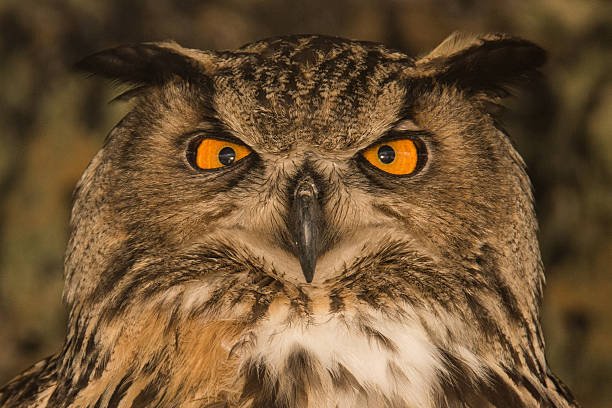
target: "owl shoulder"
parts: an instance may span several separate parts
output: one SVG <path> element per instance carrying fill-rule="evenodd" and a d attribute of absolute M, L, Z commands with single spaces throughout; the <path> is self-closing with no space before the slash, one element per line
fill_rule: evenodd
<path fill-rule="evenodd" d="M 57 356 L 51 356 L 35 364 L 18 376 L 14 378 L 0 389 L 0 408 L 23 408 L 28 407 L 33 408 L 46 406 L 48 400 L 55 388 L 57 383 Z"/>

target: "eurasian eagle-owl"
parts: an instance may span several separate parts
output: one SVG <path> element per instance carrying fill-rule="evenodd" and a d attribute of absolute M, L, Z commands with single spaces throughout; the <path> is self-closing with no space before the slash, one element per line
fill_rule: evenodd
<path fill-rule="evenodd" d="M 530 184 L 523 162 L 496 121 L 492 108 L 507 94 L 506 87 L 529 78 L 544 61 L 544 51 L 530 42 L 504 35 L 452 36 L 425 57 L 412 58 L 377 44 L 322 36 L 291 36 L 255 42 L 234 51 L 211 52 L 183 48 L 171 42 L 123 46 L 95 54 L 80 62 L 78 68 L 134 86 L 122 98 L 135 100 L 134 108 L 111 132 L 77 185 L 71 220 L 72 231 L 65 259 L 65 300 L 70 310 L 66 343 L 59 353 L 35 365 L 0 390 L 1 407 L 558 407 L 577 406 L 568 390 L 548 369 L 538 316 L 543 280 Z"/>

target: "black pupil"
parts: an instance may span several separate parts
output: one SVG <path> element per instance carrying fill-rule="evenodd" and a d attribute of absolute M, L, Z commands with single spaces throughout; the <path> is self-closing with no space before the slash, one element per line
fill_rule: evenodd
<path fill-rule="evenodd" d="M 395 152 L 393 148 L 387 145 L 382 145 L 378 150 L 377 154 L 380 161 L 385 164 L 389 164 L 393 162 L 395 158 Z"/>
<path fill-rule="evenodd" d="M 236 154 L 233 148 L 229 147 L 224 147 L 224 148 L 220 150 L 219 155 L 218 155 L 220 163 L 224 165 L 228 165 L 232 164 L 235 160 L 236 158 Z"/>

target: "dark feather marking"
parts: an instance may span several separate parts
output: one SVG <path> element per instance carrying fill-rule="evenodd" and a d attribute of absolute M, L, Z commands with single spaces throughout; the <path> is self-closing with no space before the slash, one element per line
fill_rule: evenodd
<path fill-rule="evenodd" d="M 535 349 L 533 334 L 527 322 L 523 322 L 527 338 L 527 344 L 529 348 L 530 353 L 529 354 L 524 350 L 523 355 L 533 373 L 539 375 L 540 381 L 544 383 L 545 379 L 545 370 L 543 366 L 543 362 L 541 362 Z"/>
<path fill-rule="evenodd" d="M 251 309 L 250 315 L 247 319 L 247 324 L 251 325 L 257 322 L 266 315 L 270 304 L 272 300 L 272 297 L 259 294 L 256 294 L 254 303 Z"/>
<path fill-rule="evenodd" d="M 577 403 L 573 395 L 567 386 L 559 379 L 553 374 L 549 372 L 548 379 L 552 382 L 555 387 L 555 389 L 559 395 L 563 396 L 570 404 L 577 404 Z"/>
<path fill-rule="evenodd" d="M 390 339 L 377 330 L 366 324 L 361 324 L 360 327 L 361 331 L 368 336 L 368 339 L 372 339 L 376 341 L 382 348 L 387 350 L 393 353 L 397 353 L 398 349 L 397 345 Z"/>
<path fill-rule="evenodd" d="M 356 296 L 357 298 L 369 304 L 373 309 L 378 309 L 383 305 L 379 301 L 381 296 L 379 292 L 373 288 L 367 288 L 363 287 L 358 290 Z"/>
<path fill-rule="evenodd" d="M 535 329 L 536 338 L 540 350 L 545 350 L 543 335 L 540 324 L 539 323 L 536 314 L 531 314 L 531 321 L 532 325 Z"/>
<path fill-rule="evenodd" d="M 249 262 L 236 254 L 232 249 L 223 246 L 216 248 L 204 248 L 196 254 L 185 254 L 181 259 L 175 259 L 173 265 L 168 265 L 166 259 L 159 254 L 149 256 L 143 251 L 139 251 L 138 258 L 147 260 L 146 266 L 140 267 L 137 273 L 133 273 L 125 283 L 121 285 L 119 278 L 114 282 L 114 286 L 119 288 L 120 292 L 116 296 L 118 300 L 106 308 L 104 312 L 105 319 L 112 319 L 121 315 L 120 310 L 125 309 L 134 298 L 149 297 L 162 292 L 173 286 L 196 279 L 201 279 L 204 271 L 211 273 L 221 273 L 227 270 L 241 270 L 245 269 L 244 261 Z M 223 301 L 224 289 L 216 291 L 203 308 L 215 307 L 214 303 Z M 137 255 L 132 253 L 128 267 L 130 269 L 137 259 Z M 255 265 L 249 263 L 247 268 L 258 269 Z M 199 308 L 193 313 L 200 313 L 203 311 Z"/>
<path fill-rule="evenodd" d="M 495 263 L 494 251 L 490 246 L 485 244 L 480 249 L 481 255 L 476 257 L 476 261 L 480 268 L 482 275 L 489 283 L 487 288 L 493 288 L 500 299 L 500 304 L 513 323 L 519 325 L 520 330 L 524 331 L 527 337 L 527 344 L 530 350 L 531 354 L 523 350 L 522 355 L 525 362 L 531 371 L 542 378 L 543 374 L 543 369 L 539 361 L 535 350 L 532 332 L 521 311 L 515 295 L 512 291 L 501 279 L 499 275 L 499 268 Z M 518 352 L 506 341 L 502 341 L 502 345 L 509 351 L 516 365 L 522 364 Z"/>
<path fill-rule="evenodd" d="M 343 311 L 345 308 L 344 298 L 341 296 L 342 288 L 335 287 L 331 290 L 330 295 L 330 309 L 331 313 L 338 313 Z"/>
<path fill-rule="evenodd" d="M 312 311 L 311 298 L 299 287 L 295 287 L 298 293 L 298 297 L 290 297 L 290 303 L 291 311 L 299 316 L 307 316 L 311 315 Z"/>
<path fill-rule="evenodd" d="M 87 320 L 85 324 L 84 324 L 82 328 L 78 326 L 76 327 L 75 328 L 73 337 L 75 339 L 73 343 L 71 343 L 75 346 L 74 354 L 77 354 L 86 343 L 84 342 L 86 332 L 86 328 L 89 322 L 89 320 Z"/>
<path fill-rule="evenodd" d="M 82 368 L 76 380 L 71 376 L 65 377 L 59 381 L 56 388 L 50 397 L 48 405 L 51 406 L 69 406 L 74 400 L 80 391 L 81 391 L 87 387 L 94 372 L 98 357 L 97 351 L 90 355 L 85 355 L 81 363 Z M 68 367 L 64 367 L 64 369 L 68 369 Z"/>
<path fill-rule="evenodd" d="M 504 283 L 500 276 L 501 271 L 495 260 L 496 256 L 493 248 L 486 244 L 480 248 L 481 255 L 476 256 L 476 262 L 485 279 L 490 282 L 490 286 L 496 291 L 501 300 L 501 304 L 510 318 L 515 322 L 522 322 L 524 318 L 517 301 L 516 296 L 505 282 Z"/>
<path fill-rule="evenodd" d="M 135 398 L 131 404 L 131 408 L 147 408 L 151 406 L 155 401 L 159 401 L 163 394 L 163 390 L 169 379 L 166 375 L 159 374 L 148 383 Z"/>
<path fill-rule="evenodd" d="M 167 336 L 176 330 L 178 325 L 182 324 L 181 313 L 183 298 L 183 293 L 182 293 L 176 297 L 174 307 L 173 305 L 172 311 L 166 325 L 164 329 L 164 335 Z"/>
<path fill-rule="evenodd" d="M 8 408 L 16 408 L 29 405 L 34 402 L 39 394 L 53 385 L 57 380 L 58 356 L 52 356 L 34 365 L 0 389 L 0 406 Z"/>
<path fill-rule="evenodd" d="M 154 353 L 152 357 L 145 363 L 142 369 L 143 374 L 150 375 L 156 372 L 161 364 L 168 355 L 166 348 L 161 348 Z"/>
<path fill-rule="evenodd" d="M 531 373 L 541 378 L 544 374 L 539 364 L 536 364 L 535 356 L 533 354 L 529 354 L 526 350 L 522 350 L 522 355 L 525 362 Z"/>
<path fill-rule="evenodd" d="M 537 75 L 535 70 L 545 62 L 546 54 L 541 48 L 530 42 L 514 38 L 505 38 L 503 39 L 486 40 L 481 44 L 475 45 L 447 58 L 440 58 L 434 61 L 443 65 L 441 73 L 436 76 L 437 80 L 446 83 L 451 83 L 473 92 L 486 91 L 502 97 L 509 95 L 504 86 Z"/>
<path fill-rule="evenodd" d="M 117 408 L 119 404 L 132 384 L 133 380 L 131 371 L 127 371 L 129 372 L 124 376 L 116 387 L 108 403 L 107 408 Z"/>
<path fill-rule="evenodd" d="M 519 393 L 512 385 L 507 383 L 501 376 L 492 370 L 490 368 L 487 373 L 488 381 L 484 380 L 480 385 L 480 390 L 487 400 L 497 407 L 508 407 L 525 408 L 527 407 L 520 397 Z"/>
<path fill-rule="evenodd" d="M 102 402 L 104 395 L 105 394 L 100 394 L 98 398 L 93 406 L 90 404 L 87 405 L 87 408 L 101 408 L 102 406 Z"/>
<path fill-rule="evenodd" d="M 353 374 L 342 364 L 338 364 L 336 369 L 329 371 L 333 385 L 340 390 L 344 391 L 355 390 L 362 394 L 366 394 L 366 391 Z"/>
<path fill-rule="evenodd" d="M 131 242 L 128 240 L 123 247 L 124 249 L 118 252 L 116 256 L 109 263 L 109 265 L 100 276 L 100 280 L 95 289 L 92 298 L 94 303 L 105 300 L 109 293 L 115 288 L 120 279 L 127 271 L 131 269 L 134 264 L 138 259 L 142 258 L 145 251 L 141 249 L 137 249 L 139 245 L 135 242 Z"/>
<path fill-rule="evenodd" d="M 447 292 L 452 289 L 441 275 L 429 266 L 431 259 L 420 256 L 415 251 L 407 251 L 402 243 L 391 242 L 381 248 L 375 257 L 363 257 L 354 262 L 349 269 L 350 273 L 343 275 L 339 281 L 340 289 L 350 289 L 364 300 L 376 307 L 383 306 L 376 301 L 380 294 L 386 294 L 392 299 L 400 297 L 415 306 L 423 306 L 423 300 L 412 296 L 403 289 L 407 283 L 410 287 L 418 286 L 428 297 L 444 302 L 450 301 Z M 439 296 L 440 291 L 444 293 L 445 299 Z"/>
<path fill-rule="evenodd" d="M 266 274 L 257 274 L 252 282 L 241 282 L 239 287 L 234 285 L 232 292 L 227 294 L 226 297 L 230 302 L 230 307 L 233 307 L 251 297 L 255 300 L 249 316 L 245 320 L 247 324 L 252 325 L 266 315 L 270 304 L 278 294 L 283 292 L 284 286 L 282 282 Z"/>
<path fill-rule="evenodd" d="M 376 50 L 368 50 L 367 54 L 365 58 L 365 67 L 361 68 L 359 75 L 355 78 L 354 82 L 355 86 L 349 86 L 350 94 L 354 94 L 363 89 L 367 90 L 369 92 L 371 91 L 368 86 L 368 82 L 375 72 L 376 68 L 380 66 L 385 63 L 384 59 L 380 51 Z M 355 98 L 356 102 L 359 98 Z"/>
<path fill-rule="evenodd" d="M 238 280 L 237 278 L 230 280 L 224 285 L 213 292 L 208 300 L 204 304 L 199 307 L 193 309 L 189 314 L 189 319 L 192 319 L 203 314 L 208 313 L 214 313 L 217 308 L 225 301 L 224 297 L 228 291 L 228 289 L 234 286 Z"/>
<path fill-rule="evenodd" d="M 97 331 L 92 331 L 94 332 L 90 335 L 86 345 L 85 351 L 85 355 L 87 356 L 91 356 L 96 350 L 96 339 L 95 341 Z"/>
<path fill-rule="evenodd" d="M 95 369 L 93 375 L 93 379 L 97 379 L 101 377 L 104 372 L 109 361 L 111 357 L 111 350 L 106 350 L 102 356 L 103 357 L 99 358 Z"/>
<path fill-rule="evenodd" d="M 90 355 L 88 359 L 86 359 L 87 363 L 84 370 L 80 374 L 79 378 L 75 387 L 74 388 L 80 391 L 88 386 L 93 375 L 97 360 L 97 353 L 93 353 L 95 354 Z"/>
<path fill-rule="evenodd" d="M 253 287 L 257 288 L 258 292 L 264 289 L 277 282 L 279 282 L 277 280 L 269 275 L 261 273 L 256 275 L 251 283 Z"/>
<path fill-rule="evenodd" d="M 515 296 L 511 289 L 505 284 L 501 282 L 498 275 L 499 271 L 497 271 L 493 274 L 495 283 L 494 287 L 497 291 L 498 294 L 501 299 L 501 304 L 504 308 L 510 318 L 515 322 L 524 322 L 524 319 Z"/>
<path fill-rule="evenodd" d="M 340 84 L 341 79 L 348 77 L 355 71 L 354 65 L 347 62 L 341 65 L 340 69 L 338 69 L 337 60 L 341 58 L 343 59 L 349 57 L 349 52 L 346 49 L 328 60 L 324 60 L 322 64 L 320 64 L 315 75 L 317 75 L 317 79 L 313 81 L 313 85 L 308 96 L 312 98 L 318 98 L 322 92 L 326 90 L 329 86 L 328 84 L 321 80 L 321 78 L 328 78 L 337 83 Z"/>
<path fill-rule="evenodd" d="M 57 386 L 49 398 L 48 405 L 49 407 L 64 406 L 69 406 L 73 398 L 74 397 L 70 398 L 71 390 L 71 385 L 69 381 L 63 380 L 58 382 Z"/>
<path fill-rule="evenodd" d="M 248 361 L 243 370 L 243 375 L 245 379 L 245 384 L 243 388 L 240 400 L 242 402 L 253 400 L 252 406 L 255 408 L 290 408 L 279 403 L 277 398 L 278 388 L 278 382 L 269 378 L 269 374 L 267 368 L 263 362 Z"/>
<path fill-rule="evenodd" d="M 487 407 L 491 405 L 498 407 L 526 408 L 527 406 L 521 399 L 519 393 L 513 385 L 508 383 L 491 369 L 487 369 L 487 374 L 485 378 L 477 377 L 467 365 L 447 350 L 439 349 L 440 354 L 444 356 L 442 360 L 449 375 L 440 376 L 441 393 L 438 397 L 438 406 L 443 407 Z M 518 384 L 513 377 L 509 375 L 512 381 Z"/>
<path fill-rule="evenodd" d="M 438 397 L 440 407 L 482 407 L 487 405 L 479 394 L 479 380 L 475 376 L 473 372 L 465 363 L 448 351 L 442 348 L 438 348 L 439 352 L 442 357 L 442 361 L 448 374 L 439 376 L 441 389 L 441 393 Z M 449 402 L 453 402 L 451 406 Z"/>
<path fill-rule="evenodd" d="M 546 399 L 547 406 L 555 406 L 547 395 L 542 395 L 529 379 L 523 374 L 519 373 L 516 369 L 504 367 L 504 371 L 513 382 L 517 386 L 521 386 L 527 390 L 532 397 L 538 404 L 542 404 Z"/>
<path fill-rule="evenodd" d="M 474 295 L 466 291 L 464 293 L 467 304 L 471 311 L 474 318 L 489 341 L 499 342 L 510 355 L 516 365 L 522 365 L 521 360 L 517 350 L 512 345 L 495 320 L 490 315 L 488 311 Z"/>
<path fill-rule="evenodd" d="M 206 82 L 211 80 L 203 72 L 202 66 L 194 60 L 173 50 L 153 44 L 135 44 L 122 46 L 102 51 L 89 56 L 74 65 L 77 70 L 88 72 L 108 78 L 136 84 L 161 84 L 175 75 L 179 76 L 185 80 L 197 82 Z"/>
<path fill-rule="evenodd" d="M 321 388 L 321 380 L 316 370 L 311 355 L 304 349 L 299 347 L 290 353 L 286 360 L 285 368 L 287 376 L 293 380 L 290 383 L 290 388 L 287 392 L 286 398 L 290 407 L 307 407 L 308 403 L 308 394 L 312 392 L 315 393 Z"/>
<path fill-rule="evenodd" d="M 442 361 L 448 374 L 439 376 L 440 386 L 441 392 L 438 396 L 438 405 L 442 407 L 448 407 L 447 401 L 467 401 L 469 395 L 474 392 L 473 378 L 470 374 L 466 366 L 458 359 L 444 349 L 440 349 L 440 355 L 442 355 Z"/>

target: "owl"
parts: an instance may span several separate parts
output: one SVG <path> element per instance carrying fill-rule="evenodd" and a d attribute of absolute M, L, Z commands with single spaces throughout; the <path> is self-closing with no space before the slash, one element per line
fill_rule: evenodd
<path fill-rule="evenodd" d="M 544 280 L 530 183 L 523 162 L 497 121 L 496 110 L 509 87 L 530 80 L 545 61 L 545 51 L 528 41 L 501 34 L 475 36 L 454 34 L 425 56 L 413 58 L 378 44 L 317 35 L 278 37 L 248 44 L 234 51 L 200 51 L 169 42 L 128 45 L 97 53 L 78 63 L 78 68 L 131 86 L 119 99 L 132 101 L 133 108 L 111 132 L 76 186 L 65 266 L 65 301 L 70 312 L 63 350 L 31 367 L 0 390 L 0 407 L 346 408 L 350 407 L 437 408 L 482 407 L 577 407 L 572 395 L 547 366 L 539 315 Z"/>

